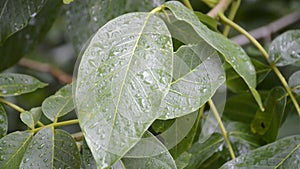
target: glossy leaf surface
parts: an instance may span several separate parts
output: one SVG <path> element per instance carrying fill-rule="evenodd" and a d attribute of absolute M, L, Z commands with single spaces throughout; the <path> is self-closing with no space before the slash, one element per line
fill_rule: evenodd
<path fill-rule="evenodd" d="M 291 75 L 289 79 L 288 84 L 293 91 L 294 93 L 299 94 L 300 94 L 300 71 L 296 71 L 298 72 L 295 72 Z"/>
<path fill-rule="evenodd" d="M 25 27 L 27 26 L 25 25 L 30 24 L 30 23 L 45 4 L 47 2 L 46 0 L 36 1 L 25 0 L 25 1 L 18 0 L 12 1 L 8 0 L 4 0 L 0 2 L 0 9 L 1 13 L 0 22 L 0 44 L 2 44 L 9 36 Z"/>
<path fill-rule="evenodd" d="M 8 169 L 6 168 L 13 169 L 19 169 L 19 166 L 26 149 L 32 137 L 33 133 L 29 132 L 13 132 L 0 139 L 0 169 Z"/>
<path fill-rule="evenodd" d="M 168 91 L 171 80 L 172 70 L 173 51 L 171 37 L 164 22 L 159 18 L 150 13 L 129 13 L 121 16 L 109 22 L 105 25 L 96 33 L 83 55 L 78 71 L 75 98 L 79 121 L 87 142 L 92 152 L 99 167 L 111 166 L 133 146 L 137 143 L 151 123 L 162 114 L 159 110 L 161 101 Z"/>
<path fill-rule="evenodd" d="M 3 106 L 0 104 L 0 138 L 4 137 L 6 135 L 8 128 L 8 121 L 6 112 Z"/>
<path fill-rule="evenodd" d="M 225 74 L 222 68 L 221 62 L 217 52 L 205 42 L 201 42 L 196 45 L 187 45 L 181 46 L 178 50 L 174 55 L 174 63 L 173 77 L 174 81 L 171 83 L 171 87 L 169 92 L 163 101 L 161 106 L 164 116 L 160 117 L 162 119 L 169 119 L 179 117 L 187 114 L 197 110 L 211 98 L 214 94 L 217 89 L 224 83 L 225 79 Z"/>
<path fill-rule="evenodd" d="M 37 133 L 33 138 L 30 143 L 28 147 L 20 165 L 20 168 L 28 169 L 37 168 L 70 168 L 79 169 L 81 163 L 78 149 L 74 140 L 69 134 L 64 131 L 60 130 L 54 130 L 50 128 L 44 128 Z"/>
<path fill-rule="evenodd" d="M 163 6 L 171 10 L 171 15 L 165 19 L 171 32 L 173 37 L 181 41 L 186 44 L 195 43 L 203 41 L 203 40 L 223 55 L 225 59 L 233 68 L 243 79 L 245 81 L 261 109 L 263 109 L 261 99 L 258 93 L 255 89 L 256 85 L 256 76 L 254 67 L 245 51 L 239 46 L 220 34 L 212 31 L 200 22 L 197 17 L 192 11 L 188 9 L 179 2 L 171 1 L 164 4 Z"/>
<path fill-rule="evenodd" d="M 42 110 L 46 117 L 53 121 L 57 120 L 57 118 L 67 114 L 68 113 L 74 109 L 74 106 L 72 92 L 72 86 L 70 85 L 66 85 L 58 91 L 53 95 L 45 99 L 42 104 Z"/>
<path fill-rule="evenodd" d="M 23 123 L 25 123 L 29 128 L 33 129 L 35 125 L 39 120 L 41 118 L 42 112 L 40 107 L 36 107 L 38 108 L 33 108 L 29 111 L 22 112 L 20 115 L 20 117 Z"/>
<path fill-rule="evenodd" d="M 46 84 L 41 82 L 35 78 L 31 76 L 27 75 L 11 73 L 4 73 L 0 74 L 0 96 L 14 96 L 32 92 L 38 89 L 38 88 L 42 88 L 48 85 Z"/>
<path fill-rule="evenodd" d="M 274 39 L 270 45 L 268 53 L 269 53 L 270 57 L 269 59 L 271 63 L 276 63 L 277 66 L 284 66 L 292 64 L 300 60 L 300 30 L 291 30 L 282 34 Z"/>
<path fill-rule="evenodd" d="M 84 46 L 87 40 L 102 26 L 107 22 L 112 19 L 120 15 L 130 12 L 147 12 L 151 10 L 156 7 L 160 6 L 165 0 L 114 0 L 106 1 L 108 0 L 98 1 L 83 1 L 79 0 L 73 2 L 67 6 L 66 14 L 67 18 L 67 27 L 69 35 L 74 46 L 76 52 L 79 53 Z"/>
<path fill-rule="evenodd" d="M 0 51 L 1 60 L 0 65 L 0 71 L 1 71 L 17 63 L 19 59 L 32 50 L 37 43 L 44 37 L 50 28 L 59 13 L 61 8 L 62 2 L 61 0 L 42 0 L 38 1 L 24 0 L 17 0 L 13 1 L 7 0 L 2 0 L 0 3 L 0 8 L 1 12 L 0 21 L 1 28 L 0 29 L 1 36 Z"/>
<path fill-rule="evenodd" d="M 273 143 L 259 148 L 249 153 L 244 154 L 238 157 L 234 160 L 229 161 L 220 168 L 225 169 L 231 168 L 238 169 L 246 169 L 277 168 L 299 168 L 300 164 L 299 155 L 300 151 L 299 147 L 300 143 L 300 136 L 296 135 L 297 136 L 292 136 L 284 138 Z"/>

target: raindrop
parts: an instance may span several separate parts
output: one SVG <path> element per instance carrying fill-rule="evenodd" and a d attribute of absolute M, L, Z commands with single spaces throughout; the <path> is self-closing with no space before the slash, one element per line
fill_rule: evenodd
<path fill-rule="evenodd" d="M 219 75 L 218 79 L 221 80 L 223 80 L 224 79 L 224 75 Z"/>
<path fill-rule="evenodd" d="M 47 162 L 49 160 L 47 159 L 43 159 L 44 162 Z"/>
<path fill-rule="evenodd" d="M 0 89 L 0 93 L 5 94 L 7 93 L 7 90 L 3 89 Z"/>
<path fill-rule="evenodd" d="M 42 153 L 38 156 L 41 157 L 45 156 L 44 155 L 44 153 Z"/>
<path fill-rule="evenodd" d="M 93 19 L 96 23 L 97 19 L 98 21 L 97 17 L 93 17 Z"/>
<path fill-rule="evenodd" d="M 29 158 L 25 158 L 23 161 L 23 163 L 25 163 L 29 161 Z"/>
<path fill-rule="evenodd" d="M 3 146 L 4 145 L 8 142 L 4 140 L 2 142 Z"/>
<path fill-rule="evenodd" d="M 41 144 L 36 148 L 41 149 L 45 146 L 45 144 Z"/>
<path fill-rule="evenodd" d="M 35 12 L 31 14 L 30 17 L 33 18 L 38 14 Z"/>
<path fill-rule="evenodd" d="M 3 155 L 0 156 L 0 161 L 2 161 L 6 160 L 5 156 Z"/>

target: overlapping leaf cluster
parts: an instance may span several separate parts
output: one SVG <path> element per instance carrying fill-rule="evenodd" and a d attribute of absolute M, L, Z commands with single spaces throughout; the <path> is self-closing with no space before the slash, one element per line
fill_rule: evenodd
<path fill-rule="evenodd" d="M 161 5 L 162 1 L 117 0 L 119 1 L 78 1 L 67 7 L 66 11 L 71 37 L 77 52 L 87 43 L 81 54 L 76 80 L 73 85 L 66 85 L 53 95 L 45 99 L 40 107 L 36 107 L 27 111 L 10 103 L 6 98 L 32 92 L 47 85 L 33 77 L 21 74 L 5 73 L 0 74 L 0 101 L 20 112 L 20 119 L 29 128 L 25 131 L 18 131 L 7 134 L 8 122 L 5 107 L 0 103 L 0 168 L 112 168 L 221 168 L 290 167 L 299 168 L 299 136 L 289 137 L 276 141 L 281 126 L 291 106 L 285 90 L 281 87 L 275 87 L 267 91 L 256 91 L 257 84 L 263 81 L 271 70 L 270 66 L 256 59 L 250 58 L 242 48 L 217 32 L 216 24 L 213 20 L 198 12 L 193 12 L 177 1 L 168 2 Z M 12 19 L 14 22 L 8 25 L 0 25 L 0 53 L 4 60 L 0 64 L 0 70 L 15 63 L 19 58 L 30 50 L 46 31 L 46 27 L 53 22 L 55 15 L 45 20 L 45 16 L 52 12 L 57 14 L 62 2 L 56 1 L 46 9 L 48 1 L 27 2 L 15 9 L 16 16 L 5 13 L 10 6 L 17 6 L 11 1 L 3 1 L 1 21 Z M 297 65 L 299 61 L 299 30 L 287 32 L 275 39 L 269 47 L 270 64 L 278 66 Z M 218 122 L 212 119 L 209 111 L 203 106 L 212 98 L 225 82 L 235 95 L 227 99 L 222 121 L 226 126 L 230 140 L 237 158 L 231 161 L 224 138 L 216 128 Z M 75 107 L 77 111 L 78 120 L 83 136 L 79 141 L 73 139 L 74 135 L 55 127 L 75 121 L 60 122 L 60 117 L 72 112 Z M 288 84 L 299 99 L 300 74 L 298 70 L 290 76 Z M 28 44 L 19 45 L 20 50 L 11 50 L 12 42 L 25 40 Z M 130 11 L 147 11 L 156 6 L 160 6 L 149 12 L 136 12 L 120 15 Z M 41 123 L 42 118 L 47 120 L 47 124 Z M 23 15 L 17 15 L 21 11 Z M 88 39 L 94 33 L 93 38 Z M 13 60 L 8 58 L 14 56 Z"/>

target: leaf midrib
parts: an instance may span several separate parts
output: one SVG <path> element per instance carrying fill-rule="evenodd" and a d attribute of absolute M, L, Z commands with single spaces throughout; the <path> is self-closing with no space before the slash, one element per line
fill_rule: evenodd
<path fill-rule="evenodd" d="M 123 80 L 121 84 L 121 86 L 117 102 L 114 113 L 112 121 L 112 125 L 113 125 L 109 133 L 108 139 L 108 143 L 109 143 L 112 135 L 113 127 L 114 129 L 114 124 L 116 123 L 116 119 L 119 106 L 121 98 L 121 94 L 123 93 L 124 88 L 126 79 L 127 79 L 128 74 L 132 61 L 132 59 L 134 55 L 136 49 L 138 45 L 140 39 L 142 35 L 143 30 L 144 32 L 145 26 L 146 26 L 150 16 L 153 14 L 151 13 L 149 13 L 146 17 L 143 25 L 140 32 L 137 34 L 139 35 L 136 40 L 135 44 L 133 48 L 133 51 L 131 55 L 128 63 L 129 63 L 126 69 L 125 74 Z M 105 155 L 106 157 L 106 154 Z"/>

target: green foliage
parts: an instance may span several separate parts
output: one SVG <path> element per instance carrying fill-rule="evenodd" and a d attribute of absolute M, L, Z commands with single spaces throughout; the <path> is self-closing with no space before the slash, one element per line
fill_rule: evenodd
<path fill-rule="evenodd" d="M 205 10 L 197 7 L 197 3 L 192 3 L 192 10 L 188 1 L 140 0 L 103 0 L 85 1 L 75 0 L 11 1 L 5 0 L 0 3 L 1 7 L 0 22 L 0 71 L 6 70 L 0 74 L 0 169 L 13 168 L 50 168 L 94 169 L 101 168 L 150 168 L 183 169 L 208 168 L 299 168 L 299 135 L 289 136 L 281 131 L 285 123 L 290 123 L 289 118 L 299 114 L 300 87 L 299 54 L 299 30 L 289 30 L 275 38 L 269 45 L 268 53 L 256 40 L 251 41 L 264 56 L 265 61 L 261 60 L 261 55 L 251 46 L 245 50 L 222 34 L 224 23 L 251 38 L 249 34 L 231 20 L 227 21 L 225 16 L 218 19 L 222 22 L 205 14 Z M 66 24 L 66 29 L 62 32 L 68 34 L 70 41 L 56 42 L 54 46 L 72 42 L 74 49 L 73 53 L 79 54 L 74 73 L 74 83 L 57 86 L 46 73 L 39 73 L 15 66 L 19 59 L 25 55 L 26 59 L 39 58 L 40 53 L 47 48 L 49 39 L 59 36 L 56 30 L 50 31 L 45 42 L 39 43 L 55 21 L 55 25 Z M 52 66 L 31 61 L 25 67 L 51 73 L 63 82 L 62 76 L 68 76 Z M 23 96 L 39 98 L 39 105 L 26 105 L 21 101 Z M 21 128 L 17 130 L 11 123 L 19 120 Z M 217 1 L 205 1 L 210 7 L 214 7 Z M 49 90 L 46 96 L 39 97 L 38 92 Z M 233 3 L 228 10 L 238 8 Z M 60 50 L 48 52 L 50 56 Z M 37 45 L 38 49 L 29 54 Z M 59 59 L 66 53 L 61 53 Z"/>
<path fill-rule="evenodd" d="M 0 74 L 0 96 L 15 96 L 31 92 L 36 90 L 39 88 L 45 87 L 47 84 L 41 82 L 35 78 L 27 75 L 18 74 L 8 73 L 4 73 Z"/>
<path fill-rule="evenodd" d="M 28 0 L 24 1 L 19 0 L 15 1 L 5 0 L 1 2 L 1 25 L 0 54 L 1 58 L 0 67 L 0 72 L 18 62 L 19 59 L 32 50 L 37 43 L 42 39 L 50 28 L 60 11 L 61 5 L 62 4 L 61 0 L 53 0 L 31 1 Z"/>

